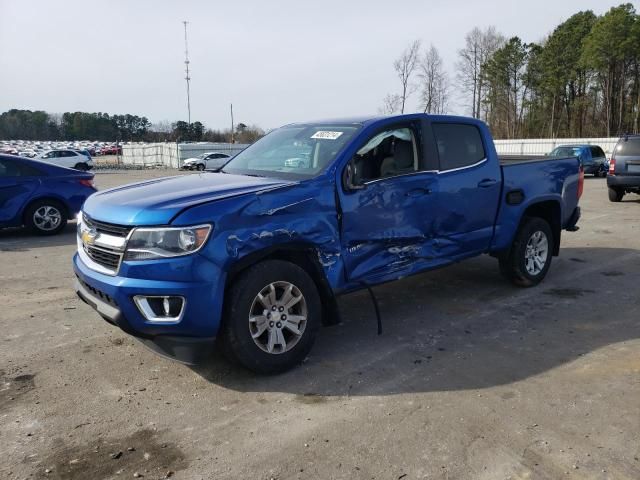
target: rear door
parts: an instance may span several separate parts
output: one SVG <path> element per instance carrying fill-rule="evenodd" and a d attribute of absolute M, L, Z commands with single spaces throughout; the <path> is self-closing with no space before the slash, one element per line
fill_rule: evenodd
<path fill-rule="evenodd" d="M 41 172 L 31 167 L 24 164 L 18 160 L 9 159 L 4 158 L 0 158 L 0 224 L 8 226 L 15 225 L 20 225 L 22 222 L 20 217 L 24 207 L 29 200 L 40 185 L 40 178 Z"/>
<path fill-rule="evenodd" d="M 612 156 L 615 160 L 615 175 L 623 176 L 627 175 L 640 176 L 640 136 L 628 136 L 620 139 L 615 148 Z"/>
<path fill-rule="evenodd" d="M 494 227 L 501 189 L 501 173 L 499 163 L 492 146 L 486 144 L 485 139 L 489 134 L 484 135 L 476 124 L 459 122 L 432 122 L 432 129 L 438 153 L 439 165 L 437 204 L 437 222 L 435 226 L 436 237 L 434 247 L 438 257 L 454 260 L 458 257 L 463 257 L 487 251 L 493 236 Z"/>

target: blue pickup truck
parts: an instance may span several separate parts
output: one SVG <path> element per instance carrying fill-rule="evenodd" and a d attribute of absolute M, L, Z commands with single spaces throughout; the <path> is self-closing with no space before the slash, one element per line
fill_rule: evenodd
<path fill-rule="evenodd" d="M 584 174 L 576 157 L 538 159 L 498 158 L 488 127 L 476 119 L 415 114 L 393 117 L 334 120 L 288 125 L 272 132 L 243 151 L 217 171 L 163 178 L 98 192 L 86 201 L 78 221 L 78 251 L 73 260 L 77 294 L 106 320 L 139 339 L 159 353 L 187 363 L 197 363 L 215 344 L 243 366 L 261 373 L 282 372 L 303 360 L 310 350 L 320 325 L 338 322 L 337 295 L 427 271 L 483 253 L 497 257 L 502 273 L 517 286 L 530 287 L 544 279 L 554 255 L 558 255 L 562 230 L 577 230 Z"/>

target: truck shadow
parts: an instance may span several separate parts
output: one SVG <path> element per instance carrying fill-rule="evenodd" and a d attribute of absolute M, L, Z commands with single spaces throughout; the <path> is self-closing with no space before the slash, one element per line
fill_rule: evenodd
<path fill-rule="evenodd" d="M 366 292 L 358 292 L 340 298 L 343 324 L 321 329 L 311 354 L 304 364 L 282 375 L 260 376 L 234 366 L 219 357 L 193 370 L 210 382 L 241 392 L 281 392 L 297 394 L 302 402 L 315 403 L 337 396 L 386 395 L 399 393 L 481 389 L 517 382 L 567 364 L 603 347 L 640 337 L 640 324 L 637 320 L 638 299 L 640 295 L 640 251 L 628 249 L 594 248 L 563 248 L 560 257 L 556 257 L 548 277 L 537 287 L 526 289 L 514 288 L 500 277 L 495 259 L 486 256 L 375 288 L 384 322 L 384 334 L 377 336 L 374 310 Z M 607 298 L 615 298 L 615 312 Z"/>
<path fill-rule="evenodd" d="M 24 228 L 15 228 L 0 230 L 0 252 L 7 251 L 27 251 L 38 248 L 55 246 L 76 245 L 76 225 L 75 221 L 70 221 L 66 226 L 61 233 L 50 236 L 40 236 L 33 234 Z"/>

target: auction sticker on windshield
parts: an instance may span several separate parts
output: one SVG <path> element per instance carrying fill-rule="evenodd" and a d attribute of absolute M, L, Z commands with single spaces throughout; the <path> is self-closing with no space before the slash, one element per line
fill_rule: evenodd
<path fill-rule="evenodd" d="M 316 139 L 325 139 L 334 140 L 340 137 L 344 132 L 328 131 L 318 131 L 313 135 L 309 138 Z"/>

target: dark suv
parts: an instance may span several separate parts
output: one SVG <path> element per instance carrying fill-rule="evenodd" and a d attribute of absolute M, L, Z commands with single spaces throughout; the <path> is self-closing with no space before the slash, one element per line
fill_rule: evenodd
<path fill-rule="evenodd" d="M 609 172 L 607 178 L 608 192 L 610 201 L 615 202 L 621 201 L 625 193 L 640 193 L 640 135 L 625 135 L 619 140 L 614 149 L 609 167 Z"/>

